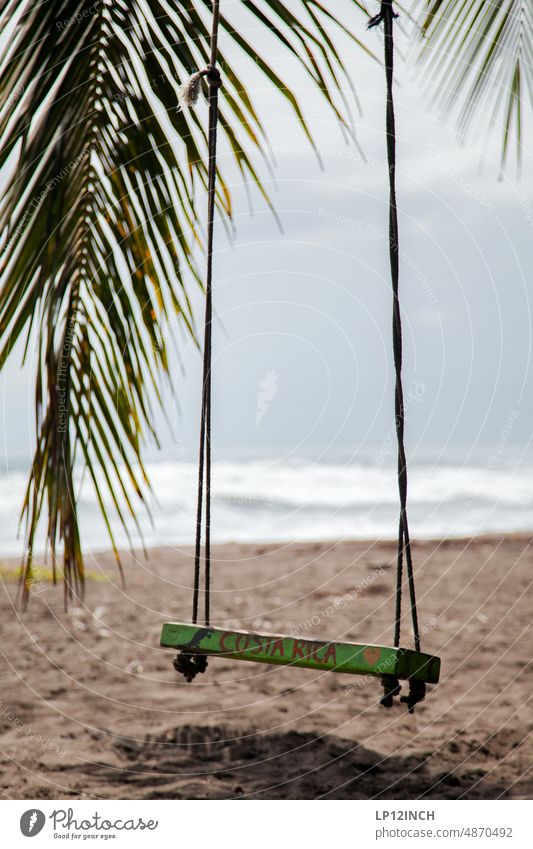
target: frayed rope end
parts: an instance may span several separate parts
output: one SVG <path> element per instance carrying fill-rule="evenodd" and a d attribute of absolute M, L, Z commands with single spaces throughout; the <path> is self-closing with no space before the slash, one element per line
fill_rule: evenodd
<path fill-rule="evenodd" d="M 186 107 L 193 107 L 198 101 L 202 78 L 207 72 L 204 70 L 193 73 L 185 82 L 183 82 L 178 89 L 178 100 L 179 104 L 178 109 L 180 110 Z"/>

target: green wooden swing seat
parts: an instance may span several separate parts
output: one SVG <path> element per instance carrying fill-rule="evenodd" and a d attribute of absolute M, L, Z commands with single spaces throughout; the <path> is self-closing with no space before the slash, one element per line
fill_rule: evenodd
<path fill-rule="evenodd" d="M 393 676 L 401 680 L 413 680 L 431 684 L 438 683 L 440 671 L 440 658 L 409 649 L 341 642 L 325 642 L 280 635 L 258 634 L 232 630 L 228 631 L 194 624 L 180 623 L 168 623 L 163 625 L 161 637 L 161 646 L 195 654 L 218 656 L 228 659 L 248 661 L 378 677 Z"/>

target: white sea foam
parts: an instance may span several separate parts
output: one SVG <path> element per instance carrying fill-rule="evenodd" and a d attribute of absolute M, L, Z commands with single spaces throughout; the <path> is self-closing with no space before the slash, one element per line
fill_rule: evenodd
<path fill-rule="evenodd" d="M 213 538 L 215 542 L 368 538 L 392 538 L 396 535 L 398 506 L 397 485 L 393 466 L 385 468 L 361 463 L 315 463 L 299 459 L 288 462 L 263 459 L 246 462 L 216 462 L 213 468 Z M 533 531 L 533 464 L 521 463 L 491 470 L 483 465 L 463 465 L 415 463 L 410 468 L 409 505 L 412 535 L 425 538 L 468 535 L 486 532 Z M 196 466 L 191 462 L 165 461 L 148 465 L 156 502 L 152 506 L 154 521 L 153 528 L 139 506 L 145 544 L 149 546 L 167 544 L 190 544 L 193 540 L 195 518 Z M 19 554 L 23 541 L 17 538 L 18 520 L 26 479 L 21 470 L 0 476 L 0 553 Z M 100 550 L 109 546 L 95 494 L 88 482 L 84 480 L 79 505 L 83 542 L 86 550 Z M 127 546 L 127 538 L 116 517 L 112 523 L 119 545 Z M 132 530 L 132 542 L 138 547 L 141 538 Z"/>

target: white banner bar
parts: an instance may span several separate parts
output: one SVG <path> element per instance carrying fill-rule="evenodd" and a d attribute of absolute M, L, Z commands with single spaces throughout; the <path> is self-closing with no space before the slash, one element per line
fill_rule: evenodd
<path fill-rule="evenodd" d="M 369 847 L 409 847 L 415 849 L 457 847 L 516 847 L 528 849 L 533 846 L 532 827 L 533 803 L 529 801 L 451 801 L 425 802 L 325 801 L 247 801 L 237 805 L 230 801 L 61 801 L 1 801 L 2 845 L 7 849 L 32 846 L 36 848 L 80 845 L 128 847 L 169 847 L 187 844 L 193 847 L 214 842 L 218 849 L 287 849 L 294 846 L 305 849 L 365 849 Z"/>

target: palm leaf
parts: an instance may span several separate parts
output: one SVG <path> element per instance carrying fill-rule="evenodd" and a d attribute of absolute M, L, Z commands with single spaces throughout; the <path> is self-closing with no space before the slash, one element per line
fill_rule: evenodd
<path fill-rule="evenodd" d="M 517 161 L 521 160 L 522 149 L 524 104 L 531 106 L 533 102 L 533 0 L 431 0 L 425 1 L 421 24 L 425 42 L 422 57 L 428 69 L 428 81 L 438 86 L 440 94 L 436 102 L 445 116 L 456 114 L 460 133 L 464 137 L 471 129 L 474 122 L 500 126 L 502 134 L 501 157 L 501 169 L 505 167 L 511 141 L 515 137 Z"/>
<path fill-rule="evenodd" d="M 65 577 L 65 599 L 83 590 L 83 560 L 75 492 L 76 466 L 84 466 L 92 482 L 118 562 L 120 557 L 112 532 L 113 513 L 127 529 L 138 523 L 138 503 L 148 504 L 150 485 L 141 457 L 144 440 L 155 435 L 150 398 L 158 399 L 162 380 L 169 371 L 166 335 L 174 315 L 194 337 L 194 322 L 187 286 L 200 282 L 193 256 L 201 242 L 199 195 L 207 181 L 205 124 L 201 110 L 176 110 L 178 87 L 185 77 L 208 62 L 210 13 L 209 0 L 174 3 L 159 0 L 97 0 L 89 7 L 73 0 L 49 0 L 45 3 L 0 0 L 4 47 L 0 54 L 0 165 L 4 187 L 0 203 L 0 368 L 21 336 L 37 353 L 35 402 L 36 446 L 23 507 L 27 547 L 23 581 L 24 599 L 32 582 L 32 561 L 39 521 L 44 512 L 55 574 Z M 253 23 L 267 29 L 303 69 L 341 124 L 350 131 L 346 99 L 341 90 L 348 82 L 330 30 L 348 28 L 317 0 L 300 0 L 297 15 L 278 0 L 245 0 L 240 4 Z M 244 81 L 246 64 L 254 63 L 290 105 L 311 144 L 312 134 L 292 88 L 232 23 L 231 4 L 222 19 L 221 58 L 224 80 L 220 111 L 222 143 L 227 145 L 245 178 L 259 186 L 264 127 Z M 224 219 L 231 218 L 232 207 L 223 172 L 219 174 L 218 208 Z M 354 0 L 353 11 L 367 11 Z"/>

